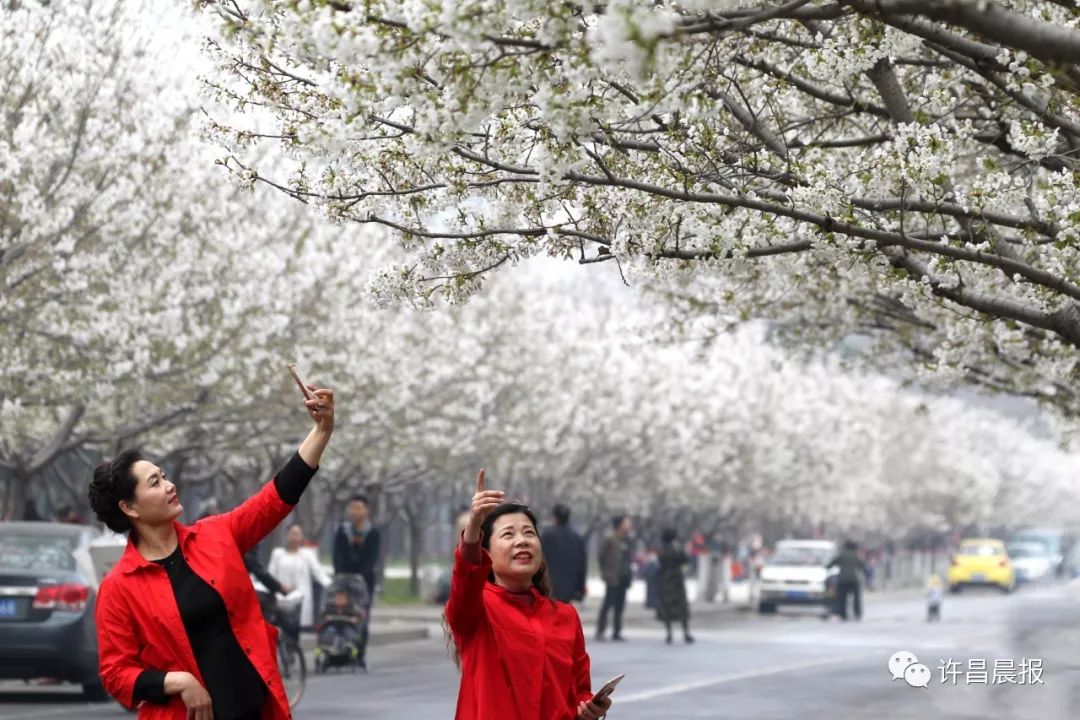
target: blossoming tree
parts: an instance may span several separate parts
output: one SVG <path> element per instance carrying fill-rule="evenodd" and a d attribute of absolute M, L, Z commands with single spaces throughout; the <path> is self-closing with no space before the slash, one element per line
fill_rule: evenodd
<path fill-rule="evenodd" d="M 485 274 L 540 253 L 591 263 L 619 263 L 628 275 L 680 280 L 684 294 L 734 315 L 777 319 L 804 339 L 871 331 L 927 366 L 958 370 L 990 386 L 1051 400 L 1075 415 L 1080 316 L 1077 243 L 1080 229 L 1076 150 L 1080 147 L 1080 15 L 1061 0 L 1013 0 L 988 4 L 965 0 L 840 0 L 553 3 L 537 0 L 301 0 L 202 0 L 222 21 L 214 45 L 222 67 L 212 84 L 241 111 L 271 109 L 274 126 L 227 122 L 218 127 L 219 139 L 236 151 L 229 165 L 250 182 L 263 181 L 342 220 L 390 226 L 410 253 L 408 261 L 385 272 L 377 289 L 386 301 L 423 300 L 437 291 L 457 300 L 476 290 Z M 246 159 L 239 149 L 268 138 L 295 164 L 291 173 L 278 173 Z"/>

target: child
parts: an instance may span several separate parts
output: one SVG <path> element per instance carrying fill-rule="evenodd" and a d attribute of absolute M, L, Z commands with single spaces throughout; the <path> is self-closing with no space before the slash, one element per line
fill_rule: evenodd
<path fill-rule="evenodd" d="M 942 580 L 936 573 L 929 578 L 927 589 L 927 622 L 940 621 L 940 610 L 944 595 Z"/>
<path fill-rule="evenodd" d="M 339 590 L 332 595 L 330 604 L 325 608 L 319 620 L 320 639 L 322 644 L 340 648 L 349 645 L 354 645 L 360 636 L 360 626 L 364 619 L 362 610 L 356 605 L 345 591 Z"/>

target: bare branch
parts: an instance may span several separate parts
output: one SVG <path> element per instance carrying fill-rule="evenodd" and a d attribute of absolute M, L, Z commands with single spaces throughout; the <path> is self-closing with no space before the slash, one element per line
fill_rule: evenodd
<path fill-rule="evenodd" d="M 855 0 L 851 5 L 868 12 L 885 16 L 921 15 L 959 26 L 1000 43 L 1004 46 L 1024 50 L 1033 57 L 1050 62 L 1080 63 L 1080 32 L 1033 19 L 1027 15 L 1014 12 L 996 3 L 983 0 Z"/>

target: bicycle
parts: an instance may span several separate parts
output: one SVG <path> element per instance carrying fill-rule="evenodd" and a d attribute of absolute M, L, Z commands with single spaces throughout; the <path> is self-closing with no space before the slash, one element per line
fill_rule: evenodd
<path fill-rule="evenodd" d="M 307 671 L 306 660 L 299 641 L 300 617 L 302 598 L 296 591 L 279 599 L 272 593 L 257 588 L 265 619 L 279 629 L 277 642 L 279 670 L 290 708 L 294 709 L 302 697 L 306 688 Z"/>

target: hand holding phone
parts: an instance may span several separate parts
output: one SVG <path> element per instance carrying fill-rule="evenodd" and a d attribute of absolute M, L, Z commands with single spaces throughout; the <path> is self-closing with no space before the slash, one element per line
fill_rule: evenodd
<path fill-rule="evenodd" d="M 598 691 L 594 695 L 594 699 L 602 698 L 610 696 L 614 691 L 617 686 L 625 676 L 625 674 L 620 674 L 610 680 Z"/>
<path fill-rule="evenodd" d="M 293 378 L 299 387 L 306 401 L 314 400 L 318 400 L 318 399 L 305 383 L 303 383 L 298 374 L 295 364 L 291 363 L 287 363 L 287 366 Z M 320 403 L 317 408 L 321 409 L 323 407 Z"/>

